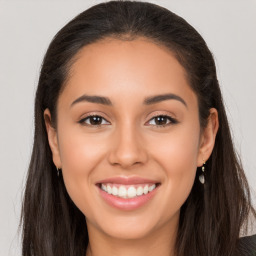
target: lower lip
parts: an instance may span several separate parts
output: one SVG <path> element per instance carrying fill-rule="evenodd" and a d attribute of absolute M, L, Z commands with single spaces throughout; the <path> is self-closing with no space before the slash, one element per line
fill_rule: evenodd
<path fill-rule="evenodd" d="M 103 199 L 110 205 L 121 210 L 134 210 L 144 205 L 153 198 L 156 193 L 157 193 L 159 187 L 160 187 L 159 184 L 156 188 L 147 194 L 140 196 L 126 199 L 114 196 L 104 191 L 98 186 L 99 192 Z"/>

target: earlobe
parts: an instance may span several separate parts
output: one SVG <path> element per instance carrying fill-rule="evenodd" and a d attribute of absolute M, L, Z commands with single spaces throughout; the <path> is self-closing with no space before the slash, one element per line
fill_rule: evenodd
<path fill-rule="evenodd" d="M 210 110 L 210 114 L 208 120 L 207 126 L 204 130 L 201 136 L 201 140 L 199 151 L 197 164 L 198 166 L 202 166 L 204 162 L 206 162 L 209 158 L 213 150 L 215 144 L 215 140 L 216 136 L 219 126 L 218 113 L 216 109 L 215 108 L 211 108 Z"/>
<path fill-rule="evenodd" d="M 53 160 L 54 163 L 57 168 L 61 168 L 61 161 L 60 157 L 59 148 L 58 142 L 57 133 L 56 129 L 52 126 L 51 118 L 51 114 L 49 109 L 47 108 L 44 112 L 44 117 L 46 129 L 47 130 L 48 142 L 52 152 L 52 156 Z"/>

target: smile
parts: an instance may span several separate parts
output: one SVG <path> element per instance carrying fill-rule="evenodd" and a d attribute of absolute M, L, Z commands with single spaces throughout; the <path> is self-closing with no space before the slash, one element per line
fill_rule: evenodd
<path fill-rule="evenodd" d="M 157 184 L 140 184 L 130 185 L 116 184 L 109 183 L 105 184 L 101 184 L 100 187 L 101 189 L 111 195 L 122 198 L 132 198 L 137 197 L 148 194 L 156 188 Z"/>
<path fill-rule="evenodd" d="M 138 184 L 130 185 L 110 183 L 98 183 L 97 185 L 99 193 L 100 198 L 106 203 L 110 206 L 120 210 L 129 211 L 134 210 L 148 204 L 153 198 L 156 194 L 160 187 L 160 183 L 154 183 Z"/>

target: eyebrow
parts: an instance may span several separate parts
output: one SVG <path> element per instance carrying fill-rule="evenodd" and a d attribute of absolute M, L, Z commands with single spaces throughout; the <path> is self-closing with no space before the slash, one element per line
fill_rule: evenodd
<path fill-rule="evenodd" d="M 158 103 L 162 101 L 169 100 L 176 100 L 181 102 L 181 103 L 187 107 L 188 107 L 187 104 L 184 99 L 177 95 L 172 93 L 167 93 L 169 94 L 163 94 L 151 96 L 144 99 L 143 104 L 146 105 L 150 105 Z M 70 107 L 71 107 L 76 104 L 82 102 L 87 102 L 100 104 L 108 106 L 113 106 L 112 102 L 111 101 L 108 97 L 99 96 L 95 95 L 87 95 L 85 94 L 81 96 L 74 101 L 72 103 Z"/>

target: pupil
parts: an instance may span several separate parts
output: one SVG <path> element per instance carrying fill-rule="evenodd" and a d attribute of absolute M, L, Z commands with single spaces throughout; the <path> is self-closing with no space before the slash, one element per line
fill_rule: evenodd
<path fill-rule="evenodd" d="M 101 117 L 100 117 L 95 116 L 91 117 L 91 124 L 98 125 L 101 123 Z"/>
<path fill-rule="evenodd" d="M 159 125 L 166 124 L 166 117 L 162 116 L 158 116 L 160 117 L 157 117 L 157 122 L 155 122 Z"/>

